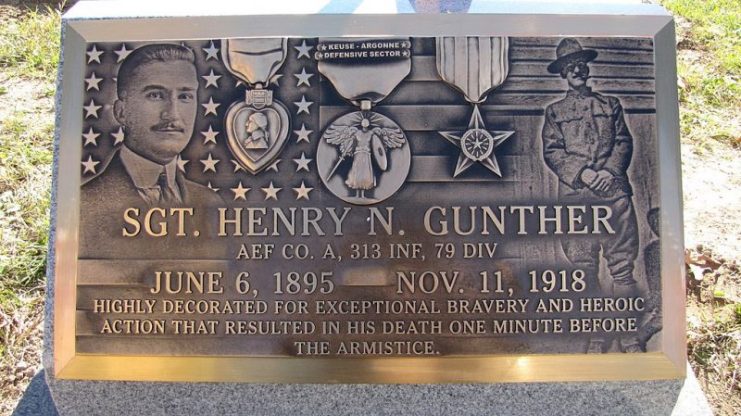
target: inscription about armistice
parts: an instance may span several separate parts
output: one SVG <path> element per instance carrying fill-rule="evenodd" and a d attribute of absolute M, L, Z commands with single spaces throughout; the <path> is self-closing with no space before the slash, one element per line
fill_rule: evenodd
<path fill-rule="evenodd" d="M 258 38 L 157 43 L 128 41 L 87 44 L 80 217 L 75 351 L 88 354 L 337 357 L 428 356 L 507 354 L 642 353 L 660 351 L 661 311 L 657 190 L 653 47 L 651 39 L 591 38 L 442 37 L 438 38 Z M 454 69 L 465 62 L 480 68 L 463 76 Z"/>

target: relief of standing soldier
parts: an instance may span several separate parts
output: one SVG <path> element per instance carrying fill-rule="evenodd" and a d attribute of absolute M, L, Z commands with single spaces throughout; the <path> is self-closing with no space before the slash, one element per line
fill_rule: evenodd
<path fill-rule="evenodd" d="M 543 156 L 546 164 L 559 179 L 559 196 L 560 200 L 609 206 L 612 210 L 615 233 L 597 238 L 564 240 L 561 244 L 565 255 L 574 266 L 595 277 L 599 275 L 600 255 L 605 260 L 613 285 L 612 297 L 633 298 L 640 295 L 634 275 L 635 264 L 639 248 L 637 220 L 632 200 L 633 192 L 627 171 L 632 158 L 633 138 L 624 119 L 623 108 L 618 98 L 597 93 L 587 85 L 590 72 L 589 63 L 599 55 L 596 50 L 583 48 L 579 41 L 573 38 L 565 38 L 558 45 L 556 51 L 557 59 L 547 67 L 549 73 L 558 74 L 568 82 L 568 90 L 564 98 L 548 106 L 545 111 L 545 122 L 542 130 Z M 635 334 L 620 336 L 619 342 L 622 352 L 642 352 L 644 347 Z M 594 336 L 588 342 L 586 353 L 601 353 L 610 348 L 606 337 Z"/>

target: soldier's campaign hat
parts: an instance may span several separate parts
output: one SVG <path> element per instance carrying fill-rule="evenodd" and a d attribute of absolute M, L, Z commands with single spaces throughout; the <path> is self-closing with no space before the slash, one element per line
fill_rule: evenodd
<path fill-rule="evenodd" d="M 575 60 L 580 60 L 584 62 L 588 62 L 593 60 L 597 57 L 598 53 L 596 50 L 590 49 L 583 49 L 579 41 L 574 38 L 564 38 L 557 47 L 556 51 L 557 59 L 550 64 L 547 68 L 548 72 L 556 74 L 561 72 L 564 67 Z"/>

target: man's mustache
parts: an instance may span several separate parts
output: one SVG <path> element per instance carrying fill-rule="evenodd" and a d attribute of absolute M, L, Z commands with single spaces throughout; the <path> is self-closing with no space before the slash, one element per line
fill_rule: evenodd
<path fill-rule="evenodd" d="M 169 121 L 167 122 L 162 122 L 155 125 L 150 128 L 150 130 L 155 131 L 171 131 L 184 132 L 184 127 L 178 123 L 169 122 Z"/>

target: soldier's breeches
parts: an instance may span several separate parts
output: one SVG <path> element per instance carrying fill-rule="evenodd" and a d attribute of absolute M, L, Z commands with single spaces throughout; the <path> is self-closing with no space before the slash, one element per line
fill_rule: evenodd
<path fill-rule="evenodd" d="M 636 215 L 630 197 L 624 197 L 613 202 L 612 206 L 614 219 L 611 223 L 615 229 L 615 234 L 608 236 L 604 241 L 602 246 L 603 250 L 603 257 L 606 259 L 608 268 L 615 284 L 618 285 L 629 285 L 637 283 L 633 277 L 634 264 L 638 254 L 638 231 Z"/>
<path fill-rule="evenodd" d="M 618 286 L 633 286 L 637 283 L 633 277 L 634 264 L 638 254 L 638 236 L 637 221 L 633 205 L 630 197 L 626 196 L 611 202 L 601 202 L 600 205 L 609 205 L 612 210 L 612 217 L 609 222 L 615 233 L 605 234 L 601 239 L 593 239 L 593 235 L 584 239 L 574 239 L 562 241 L 562 247 L 567 258 L 578 267 L 596 271 L 599 267 L 599 256 L 601 250 L 614 284 Z"/>

